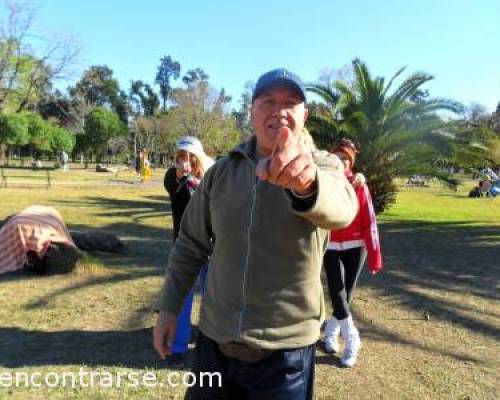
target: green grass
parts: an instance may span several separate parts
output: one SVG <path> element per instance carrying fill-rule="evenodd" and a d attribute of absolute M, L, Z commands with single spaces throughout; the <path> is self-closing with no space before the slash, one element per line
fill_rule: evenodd
<path fill-rule="evenodd" d="M 445 189 L 437 184 L 433 184 L 430 188 L 409 188 L 401 187 L 396 205 L 383 214 L 381 220 L 384 221 L 424 221 L 434 223 L 450 222 L 477 225 L 484 224 L 500 225 L 500 198 L 467 198 L 469 192 L 477 182 L 470 180 L 463 180 L 463 184 L 457 192 Z"/>
<path fill-rule="evenodd" d="M 456 193 L 437 187 L 423 189 L 404 189 L 399 193 L 397 204 L 380 218 L 385 270 L 377 275 L 363 274 L 353 302 L 354 315 L 362 336 L 363 347 L 357 368 L 349 370 L 339 368 L 338 357 L 317 352 L 316 396 L 320 399 L 494 399 L 499 378 L 500 342 L 500 314 L 498 305 L 500 225 L 500 199 L 467 199 L 467 187 Z M 161 184 L 162 171 L 157 171 L 152 181 L 144 185 L 133 182 L 115 186 L 90 184 L 103 179 L 100 174 L 79 170 L 71 170 L 58 178 L 78 185 L 50 189 L 0 189 L 0 219 L 34 203 L 54 206 L 61 212 L 70 229 L 102 229 L 119 235 L 127 245 L 127 253 L 123 255 L 95 254 L 83 259 L 74 273 L 36 277 L 23 272 L 0 276 L 0 371 L 23 371 L 34 372 L 96 370 L 115 373 L 155 371 L 163 378 L 169 371 L 152 350 L 151 331 L 155 318 L 150 309 L 161 284 L 171 242 L 171 217 L 168 202 Z M 183 388 L 41 388 L 0 389 L 0 398 L 27 399 L 89 399 L 182 398 Z M 193 319 L 198 320 L 198 296 Z"/>

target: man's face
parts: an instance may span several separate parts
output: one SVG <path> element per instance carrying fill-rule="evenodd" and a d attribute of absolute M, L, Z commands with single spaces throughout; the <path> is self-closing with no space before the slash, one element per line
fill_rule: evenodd
<path fill-rule="evenodd" d="M 262 94 L 254 100 L 251 109 L 251 119 L 255 136 L 257 140 L 257 150 L 259 155 L 264 156 L 270 155 L 274 147 L 274 141 L 280 127 L 288 127 L 294 135 L 300 134 L 304 126 L 308 113 L 303 100 L 297 92 L 290 88 L 284 86 L 270 89 Z"/>

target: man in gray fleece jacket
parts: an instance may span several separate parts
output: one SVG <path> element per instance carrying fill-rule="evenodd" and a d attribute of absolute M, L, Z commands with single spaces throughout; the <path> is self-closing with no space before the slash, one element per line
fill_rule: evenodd
<path fill-rule="evenodd" d="M 251 113 L 254 136 L 247 142 L 240 145 L 209 169 L 184 213 L 179 236 L 171 253 L 165 281 L 158 303 L 160 311 L 154 331 L 154 346 L 162 358 L 169 354 L 176 327 L 176 317 L 202 266 L 209 260 L 207 284 L 202 306 L 197 343 L 192 368 L 199 381 L 187 390 L 186 399 L 277 399 L 299 400 L 312 398 L 314 377 L 314 351 L 324 317 L 323 293 L 320 278 L 321 267 L 329 230 L 347 226 L 357 214 L 357 201 L 353 189 L 344 176 L 342 164 L 336 156 L 316 149 L 304 126 L 308 114 L 304 86 L 300 78 L 288 70 L 280 68 L 262 75 L 257 82 L 253 95 Z M 222 385 L 207 388 L 202 380 L 202 372 L 219 373 Z"/>

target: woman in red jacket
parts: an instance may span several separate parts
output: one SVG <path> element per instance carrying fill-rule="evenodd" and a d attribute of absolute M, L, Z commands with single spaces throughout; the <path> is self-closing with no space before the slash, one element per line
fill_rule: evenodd
<path fill-rule="evenodd" d="M 368 257 L 368 267 L 373 274 L 382 269 L 382 263 L 377 224 L 370 193 L 365 183 L 357 184 L 353 182 L 354 176 L 352 171 L 355 161 L 357 150 L 353 142 L 348 139 L 341 139 L 338 145 L 333 148 L 332 152 L 338 156 L 344 163 L 346 176 L 351 182 L 355 188 L 359 205 L 358 213 L 352 223 L 346 228 L 331 231 L 327 252 L 324 257 L 324 265 L 327 275 L 329 292 L 333 310 L 333 318 L 326 323 L 324 342 L 326 351 L 333 353 L 339 350 L 337 339 L 340 332 L 345 342 L 345 349 L 340 361 L 343 367 L 351 367 L 355 365 L 361 344 L 359 333 L 353 322 L 349 306 L 356 284 L 367 255 Z"/>

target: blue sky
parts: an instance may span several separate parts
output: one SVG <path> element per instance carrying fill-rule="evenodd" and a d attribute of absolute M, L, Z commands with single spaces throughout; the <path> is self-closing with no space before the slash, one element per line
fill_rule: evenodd
<path fill-rule="evenodd" d="M 234 98 L 233 105 L 237 104 L 245 82 L 274 67 L 285 66 L 296 72 L 307 81 L 314 81 L 326 67 L 340 68 L 356 56 L 365 61 L 374 75 L 389 76 L 402 66 L 408 66 L 407 72 L 423 70 L 436 76 L 436 80 L 427 86 L 433 96 L 450 97 L 465 103 L 478 102 L 492 111 L 500 100 L 500 0 L 417 0 L 339 1 L 335 0 L 309 1 L 256 0 L 249 2 L 239 1 L 99 0 L 72 1 L 64 0 L 46 0 L 41 2 L 36 21 L 36 30 L 43 34 L 51 32 L 71 32 L 82 46 L 78 72 L 93 64 L 105 64 L 113 69 L 122 86 L 128 89 L 130 79 L 141 79 L 152 83 L 160 57 L 168 54 L 181 63 L 183 73 L 191 68 L 202 67 L 210 76 L 210 82 L 217 88 L 224 88 Z"/>

